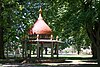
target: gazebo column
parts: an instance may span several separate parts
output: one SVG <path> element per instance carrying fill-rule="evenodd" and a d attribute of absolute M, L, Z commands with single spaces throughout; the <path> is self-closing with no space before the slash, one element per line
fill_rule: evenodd
<path fill-rule="evenodd" d="M 51 42 L 51 58 L 53 58 L 53 42 Z M 53 39 L 53 35 L 51 35 L 51 41 Z"/>
<path fill-rule="evenodd" d="M 57 55 L 57 59 L 58 57 L 58 48 L 59 42 L 57 42 L 56 45 L 56 49 L 57 53 L 56 51 Z M 58 41 L 58 38 L 60 37 L 56 36 L 56 41 Z"/>
<path fill-rule="evenodd" d="M 40 52 L 39 43 L 38 38 L 39 40 L 39 35 L 37 35 L 37 58 L 40 58 Z"/>
<path fill-rule="evenodd" d="M 59 54 L 58 53 L 58 47 L 59 43 L 56 44 L 57 52 L 57 59 Z"/>
<path fill-rule="evenodd" d="M 45 47 L 45 53 L 47 56 L 47 47 Z"/>
<path fill-rule="evenodd" d="M 37 42 L 37 58 L 40 58 L 40 51 L 39 46 L 39 42 Z"/>
<path fill-rule="evenodd" d="M 29 56 L 27 57 L 31 58 L 31 54 L 32 46 L 31 44 L 29 47 Z"/>
<path fill-rule="evenodd" d="M 51 48 L 51 58 L 53 58 L 53 43 L 52 41 Z"/>
<path fill-rule="evenodd" d="M 43 58 L 43 44 L 41 44 L 41 58 Z"/>
<path fill-rule="evenodd" d="M 55 52 L 54 54 L 57 54 L 57 43 L 55 43 L 55 50 L 54 48 Z"/>

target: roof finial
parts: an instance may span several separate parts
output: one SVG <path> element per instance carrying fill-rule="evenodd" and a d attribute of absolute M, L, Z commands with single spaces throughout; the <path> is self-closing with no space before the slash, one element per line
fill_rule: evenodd
<path fill-rule="evenodd" d="M 39 14 L 39 18 L 37 19 L 42 19 L 42 10 L 40 5 Z"/>
<path fill-rule="evenodd" d="M 40 5 L 39 13 L 42 14 L 42 9 Z"/>

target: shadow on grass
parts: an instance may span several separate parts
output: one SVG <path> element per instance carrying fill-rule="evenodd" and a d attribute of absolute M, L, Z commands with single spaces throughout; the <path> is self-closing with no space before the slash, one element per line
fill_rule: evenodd
<path fill-rule="evenodd" d="M 9 63 L 5 64 L 3 64 L 3 67 L 6 67 L 4 66 L 9 67 L 100 67 L 96 65 L 98 64 L 64 64 L 52 65 L 48 65 L 49 63 L 48 64 L 36 63 L 30 63 L 32 64 L 28 63 L 23 64 L 19 63 L 21 64 L 16 63 L 10 64 L 12 63 L 7 64 Z"/>
<path fill-rule="evenodd" d="M 97 67 L 97 64 L 68 64 L 70 65 L 66 64 L 60 64 L 56 66 L 55 64 L 55 66 L 51 65 L 52 66 L 41 64 L 35 64 L 31 65 L 24 65 L 22 66 L 34 67 L 36 66 L 39 67 L 37 66 L 41 67 L 39 66 L 44 67 Z"/>
<path fill-rule="evenodd" d="M 97 64 L 61 64 L 56 67 L 97 67 Z"/>
<path fill-rule="evenodd" d="M 11 65 L 15 64 L 13 65 L 18 64 L 19 66 L 20 67 L 36 67 L 34 66 L 38 67 L 36 66 L 47 67 L 98 67 L 97 64 L 62 64 L 52 65 L 42 64 L 44 63 L 49 63 L 47 64 L 51 63 L 53 63 L 48 60 L 52 60 L 56 61 L 55 64 L 58 63 L 71 63 L 73 62 L 69 60 L 81 60 L 83 62 L 92 63 L 96 63 L 97 61 L 98 60 L 88 57 L 63 57 L 55 58 L 57 57 L 51 58 L 46 57 L 37 59 L 36 57 L 31 57 L 33 58 L 23 58 L 25 59 L 20 58 L 14 59 L 16 58 L 10 58 L 14 60 L 10 60 L 4 59 L 0 60 L 0 63 L 5 64 L 10 63 L 8 65 L 12 64 Z M 41 62 L 38 63 L 34 61 L 38 60 Z M 25 63 L 21 63 L 25 60 L 26 62 Z M 62 59 L 64 60 L 68 60 L 66 61 L 61 61 Z M 58 60 L 59 59 L 61 60 Z M 46 62 L 43 62 L 44 61 Z M 49 61 L 50 62 L 48 62 L 48 61 Z"/>
<path fill-rule="evenodd" d="M 0 59 L 0 63 L 5 63 L 9 62 L 10 63 L 15 62 L 20 63 L 25 60 L 28 61 L 33 61 L 31 62 L 40 61 L 42 62 L 43 60 L 46 61 L 47 60 L 48 61 L 50 60 L 57 61 L 55 60 L 60 61 L 64 62 L 64 60 L 81 60 L 83 62 L 97 62 L 97 59 L 95 59 L 91 57 L 63 57 L 55 58 L 57 57 L 51 58 L 45 57 L 37 59 L 36 57 L 31 57 L 33 58 L 18 58 L 4 59 Z M 71 63 L 73 61 L 68 61 L 66 62 Z"/>
<path fill-rule="evenodd" d="M 72 60 L 93 60 L 91 59 L 97 60 L 91 57 L 61 57 L 64 58 Z"/>
<path fill-rule="evenodd" d="M 92 63 L 94 62 L 95 63 L 98 61 L 96 60 L 84 60 L 81 62 L 86 62 L 89 63 L 87 62 Z"/>

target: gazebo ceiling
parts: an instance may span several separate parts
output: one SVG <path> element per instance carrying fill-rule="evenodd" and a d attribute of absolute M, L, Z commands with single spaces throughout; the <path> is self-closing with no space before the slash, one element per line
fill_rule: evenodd
<path fill-rule="evenodd" d="M 29 31 L 29 34 L 52 34 L 52 31 L 48 25 L 46 24 L 41 15 L 42 11 L 40 7 L 39 13 L 40 11 L 38 19 L 33 26 Z"/>

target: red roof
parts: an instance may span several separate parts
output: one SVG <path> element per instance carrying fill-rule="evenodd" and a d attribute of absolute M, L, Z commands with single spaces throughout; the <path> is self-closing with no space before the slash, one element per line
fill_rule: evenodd
<path fill-rule="evenodd" d="M 45 22 L 42 18 L 41 14 L 41 10 L 40 8 L 40 12 L 38 20 L 37 20 L 33 26 L 29 31 L 29 34 L 51 34 L 52 32 L 52 30 L 50 28 Z"/>

